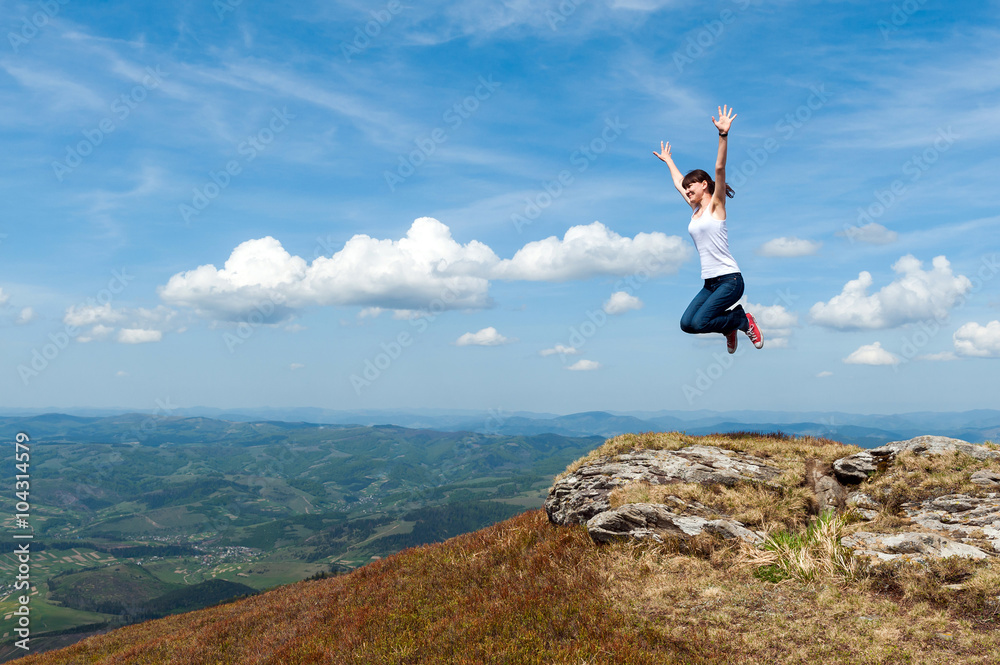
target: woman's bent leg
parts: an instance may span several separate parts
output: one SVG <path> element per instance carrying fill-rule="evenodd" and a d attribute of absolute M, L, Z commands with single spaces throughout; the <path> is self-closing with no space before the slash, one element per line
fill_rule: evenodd
<path fill-rule="evenodd" d="M 703 332 L 696 325 L 700 311 L 706 300 L 712 296 L 713 292 L 709 288 L 705 287 L 698 292 L 685 311 L 680 320 L 680 326 L 683 332 L 691 334 L 695 334 Z"/>
<path fill-rule="evenodd" d="M 742 276 L 737 273 L 732 275 L 726 275 L 707 285 L 703 292 L 708 290 L 711 294 L 701 300 L 696 312 L 692 314 L 690 324 L 693 329 L 701 333 L 719 332 L 724 334 L 736 329 L 745 330 L 748 324 L 744 310 L 739 305 L 729 310 L 743 295 L 744 287 Z M 695 304 L 693 300 L 685 314 L 686 317 Z"/>

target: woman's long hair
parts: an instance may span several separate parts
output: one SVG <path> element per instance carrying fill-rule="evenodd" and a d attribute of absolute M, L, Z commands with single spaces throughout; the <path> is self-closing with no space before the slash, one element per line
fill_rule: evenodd
<path fill-rule="evenodd" d="M 715 182 L 706 171 L 700 169 L 696 169 L 687 173 L 682 180 L 682 189 L 693 183 L 700 182 L 708 182 L 708 187 L 710 194 L 714 195 L 715 187 Z M 733 199 L 735 192 L 727 182 L 726 187 L 726 196 Z"/>

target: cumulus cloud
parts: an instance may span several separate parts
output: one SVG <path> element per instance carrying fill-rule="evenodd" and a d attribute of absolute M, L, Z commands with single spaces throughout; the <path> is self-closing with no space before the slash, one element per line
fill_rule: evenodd
<path fill-rule="evenodd" d="M 675 272 L 690 252 L 677 236 L 641 233 L 632 238 L 622 237 L 598 223 L 570 228 L 561 240 L 554 237 L 526 244 L 511 259 L 501 260 L 487 245 L 475 240 L 463 245 L 453 239 L 449 228 L 438 220 L 426 217 L 415 220 L 403 239 L 383 240 L 356 234 L 332 257 L 320 256 L 311 263 L 287 252 L 273 236 L 246 241 L 235 248 L 221 269 L 209 264 L 173 276 L 158 290 L 165 303 L 187 307 L 212 319 L 238 321 L 257 310 L 270 324 L 284 319 L 300 308 L 316 305 L 363 307 L 362 318 L 372 316 L 385 308 L 408 317 L 455 309 L 483 309 L 493 305 L 488 292 L 491 280 L 565 281 L 603 275 L 625 275 L 642 271 L 651 275 Z"/>
<path fill-rule="evenodd" d="M 956 352 L 961 355 L 972 357 L 1000 358 L 1000 321 L 991 321 L 985 326 L 972 322 L 962 325 L 953 335 L 953 340 Z"/>
<path fill-rule="evenodd" d="M 511 343 L 517 341 L 516 339 L 504 337 L 493 327 L 487 327 L 475 333 L 465 333 L 456 340 L 455 345 L 460 346 L 468 346 L 472 345 L 481 346 L 496 346 Z"/>
<path fill-rule="evenodd" d="M 84 343 L 103 340 L 109 338 L 115 330 L 115 328 L 111 326 L 106 326 L 102 324 L 98 324 L 91 327 L 89 331 L 77 337 L 77 342 Z"/>
<path fill-rule="evenodd" d="M 676 273 L 680 266 L 688 258 L 689 250 L 679 236 L 668 236 L 660 232 L 637 234 L 634 238 L 622 237 L 599 222 L 577 226 L 568 229 L 561 240 L 554 236 L 529 243 L 516 252 L 511 259 L 501 261 L 492 273 L 497 279 L 559 282 L 611 275 L 619 276 L 643 272 L 652 275 Z"/>
<path fill-rule="evenodd" d="M 898 233 L 890 230 L 883 226 L 874 222 L 861 226 L 848 227 L 845 231 L 836 234 L 847 237 L 851 242 L 855 241 L 878 245 L 887 244 L 894 242 L 898 239 Z"/>
<path fill-rule="evenodd" d="M 117 340 L 119 343 L 130 344 L 135 344 L 157 342 L 161 341 L 163 332 L 159 330 L 124 328 L 118 331 Z"/>
<path fill-rule="evenodd" d="M 127 317 L 123 310 L 114 310 L 109 302 L 102 305 L 87 304 L 87 305 L 71 306 L 67 309 L 63 319 L 64 323 L 70 326 L 81 327 L 98 324 L 116 324 Z"/>
<path fill-rule="evenodd" d="M 489 283 L 486 274 L 499 260 L 489 247 L 477 241 L 462 245 L 454 240 L 447 226 L 431 218 L 421 218 L 414 221 L 404 238 L 397 240 L 379 240 L 363 234 L 352 237 L 341 250 L 330 257 L 320 256 L 310 264 L 300 257 L 290 255 L 275 238 L 269 237 L 246 241 L 235 248 L 221 270 L 209 264 L 173 276 L 160 290 L 161 299 L 169 303 L 189 307 L 204 315 L 214 318 L 237 320 L 254 310 L 267 311 L 270 322 L 286 318 L 295 309 L 310 305 L 356 305 L 389 309 L 424 309 L 437 306 L 441 309 L 484 308 L 491 304 L 487 292 Z"/>
<path fill-rule="evenodd" d="M 952 274 L 951 265 L 944 256 L 934 257 L 931 270 L 923 271 L 921 262 L 910 254 L 900 258 L 892 267 L 900 277 L 870 296 L 867 292 L 874 282 L 870 272 L 862 271 L 857 279 L 847 282 L 841 293 L 825 303 L 821 302 L 814 304 L 810 311 L 811 320 L 818 325 L 838 329 L 883 329 L 932 318 L 939 320 L 947 316 L 949 311 L 973 287 L 966 276 Z"/>
<path fill-rule="evenodd" d="M 932 354 L 926 354 L 917 356 L 917 360 L 938 361 L 950 361 L 957 360 L 958 356 L 952 351 L 943 352 Z"/>
<path fill-rule="evenodd" d="M 822 245 L 822 243 L 793 237 L 781 237 L 769 241 L 757 248 L 756 254 L 767 257 L 799 257 L 803 256 L 814 255 Z"/>
<path fill-rule="evenodd" d="M 619 291 L 612 294 L 608 301 L 604 303 L 603 310 L 608 314 L 615 315 L 624 313 L 628 311 L 641 309 L 643 305 L 642 301 L 638 298 L 623 291 Z"/>
<path fill-rule="evenodd" d="M 554 348 L 546 349 L 539 351 L 540 355 L 544 357 L 557 354 L 564 355 L 576 355 L 580 353 L 578 349 L 560 344 L 556 344 Z"/>
<path fill-rule="evenodd" d="M 789 311 L 783 306 L 778 304 L 770 306 L 749 303 L 744 304 L 744 309 L 750 312 L 754 317 L 760 328 L 765 340 L 765 344 L 770 348 L 782 348 L 787 347 L 793 328 L 798 326 L 798 315 Z"/>
<path fill-rule="evenodd" d="M 0 306 L 6 305 L 9 301 L 10 295 L 4 292 L 2 287 L 0 287 Z"/>
<path fill-rule="evenodd" d="M 582 359 L 569 366 L 566 369 L 574 371 L 590 371 L 599 369 L 602 365 L 595 361 Z"/>
<path fill-rule="evenodd" d="M 14 323 L 21 326 L 27 324 L 38 318 L 32 307 L 29 306 L 22 309 Z"/>
<path fill-rule="evenodd" d="M 845 363 L 850 364 L 873 365 L 877 366 L 890 365 L 895 365 L 901 362 L 898 357 L 882 348 L 879 341 L 869 345 L 864 345 L 853 352 L 842 361 Z"/>
<path fill-rule="evenodd" d="M 176 312 L 161 305 L 153 309 L 139 308 L 113 308 L 109 302 L 102 305 L 88 304 L 68 307 L 62 321 L 67 325 L 83 329 L 76 339 L 82 343 L 111 339 L 121 343 L 131 344 L 161 341 L 164 328 L 168 327 Z M 113 334 L 118 329 L 117 335 Z"/>

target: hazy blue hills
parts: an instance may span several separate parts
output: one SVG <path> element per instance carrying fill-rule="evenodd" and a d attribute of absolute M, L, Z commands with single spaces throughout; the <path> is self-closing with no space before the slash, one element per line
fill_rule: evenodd
<path fill-rule="evenodd" d="M 942 435 L 977 442 L 1000 439 L 1000 410 L 972 410 L 964 412 L 920 412 L 901 414 L 858 414 L 837 412 L 734 411 L 729 412 L 693 411 L 617 412 L 594 411 L 563 415 L 494 409 L 483 411 L 431 409 L 407 410 L 333 410 L 307 407 L 299 408 L 268 407 L 224 410 L 204 407 L 170 409 L 169 416 L 186 417 L 185 425 L 163 425 L 153 439 L 163 438 L 168 430 L 179 436 L 247 437 L 257 442 L 266 434 L 319 424 L 331 426 L 366 426 L 389 425 L 413 429 L 515 436 L 554 434 L 569 437 L 612 436 L 629 432 L 654 431 L 683 431 L 694 435 L 741 430 L 780 431 L 793 435 L 821 436 L 860 446 L 872 447 L 925 434 Z M 114 423 L 124 431 L 150 429 L 150 417 L 159 422 L 167 420 L 161 416 L 116 413 L 108 410 L 79 409 L 72 415 L 45 413 L 31 415 L 26 411 L 6 410 L 8 414 L 29 417 L 31 425 L 48 436 L 66 436 L 69 432 L 78 437 L 102 436 L 104 426 Z M 99 426 L 93 422 L 95 415 L 109 419 Z M 188 431 L 196 427 L 197 435 Z"/>

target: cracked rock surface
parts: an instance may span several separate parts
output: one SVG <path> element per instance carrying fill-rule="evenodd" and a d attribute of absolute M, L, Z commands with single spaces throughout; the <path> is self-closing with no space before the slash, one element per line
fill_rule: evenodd
<path fill-rule="evenodd" d="M 558 480 L 553 486 L 545 503 L 545 509 L 551 521 L 559 525 L 586 524 L 596 542 L 604 542 L 621 538 L 660 539 L 665 535 L 685 539 L 704 531 L 745 538 L 757 543 L 761 537 L 734 520 L 712 520 L 694 513 L 703 512 L 697 504 L 686 504 L 678 499 L 670 506 L 662 504 L 628 504 L 613 510 L 608 497 L 614 489 L 635 482 L 662 485 L 677 482 L 717 483 L 730 486 L 743 482 L 768 483 L 780 474 L 780 470 L 753 456 L 712 446 L 693 445 L 675 451 L 657 450 L 640 450 L 597 459 Z"/>

